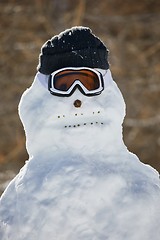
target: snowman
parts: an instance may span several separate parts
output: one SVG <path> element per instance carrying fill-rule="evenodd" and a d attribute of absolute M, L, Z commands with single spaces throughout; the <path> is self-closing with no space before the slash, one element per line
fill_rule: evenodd
<path fill-rule="evenodd" d="M 102 41 L 92 33 L 91 29 L 84 27 L 73 27 L 48 40 L 42 47 L 39 62 L 38 71 L 31 87 L 23 93 L 19 106 L 19 113 L 26 135 L 26 147 L 29 155 L 29 159 L 4 192 L 0 201 L 0 240 L 7 240 L 121 240 L 159 240 L 160 236 L 160 185 L 158 172 L 151 167 L 140 162 L 137 156 L 129 152 L 123 142 L 122 125 L 125 115 L 125 104 L 121 92 L 112 77 L 108 62 L 108 50 Z"/>

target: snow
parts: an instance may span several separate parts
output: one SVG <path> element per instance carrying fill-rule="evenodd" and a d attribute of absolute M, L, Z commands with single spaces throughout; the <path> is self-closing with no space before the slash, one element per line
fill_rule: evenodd
<path fill-rule="evenodd" d="M 160 185 L 158 172 L 151 167 L 140 162 L 137 156 L 129 152 L 123 142 L 122 126 L 125 115 L 125 105 L 123 97 L 118 87 L 112 78 L 111 71 L 100 70 L 104 76 L 105 82 L 105 89 L 100 95 L 93 97 L 86 97 L 77 90 L 69 97 L 59 97 L 51 95 L 47 89 L 47 76 L 40 73 L 36 74 L 33 84 L 22 96 L 19 106 L 19 114 L 26 133 L 26 147 L 29 154 L 29 159 L 16 177 L 9 184 L 1 198 L 0 207 L 0 240 L 42 240 L 46 239 L 59 240 L 140 240 L 159 240 L 160 232 Z M 75 108 L 73 104 L 76 99 L 80 99 L 83 105 L 79 108 Z"/>

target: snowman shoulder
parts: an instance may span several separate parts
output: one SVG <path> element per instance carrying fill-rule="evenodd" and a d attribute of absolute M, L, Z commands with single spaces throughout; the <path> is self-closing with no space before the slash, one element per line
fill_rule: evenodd
<path fill-rule="evenodd" d="M 8 223 L 13 220 L 16 210 L 17 203 L 16 205 L 17 197 L 15 183 L 15 177 L 10 183 L 3 193 L 0 199 L 0 224 L 4 223 Z"/>

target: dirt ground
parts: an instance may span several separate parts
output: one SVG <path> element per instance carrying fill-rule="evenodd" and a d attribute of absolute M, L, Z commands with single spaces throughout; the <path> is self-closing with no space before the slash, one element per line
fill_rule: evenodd
<path fill-rule="evenodd" d="M 38 63 L 38 58 L 42 44 L 54 35 L 72 26 L 81 25 L 90 27 L 96 35 L 102 39 L 110 50 L 110 57 L 109 57 L 111 68 L 114 78 L 123 94 L 127 105 L 127 113 L 124 125 L 124 140 L 129 150 L 137 154 L 141 161 L 150 165 L 160 171 L 160 62 L 160 0 L 143 0 L 139 1 L 121 0 L 60 0 L 26 0 L 20 1 L 8 0 L 0 0 L 0 65 L 1 69 L 0 74 L 0 88 L 1 92 L 0 111 L 0 190 L 1 193 L 8 182 L 19 170 L 23 165 L 28 156 L 25 149 L 25 138 L 23 129 L 17 113 L 17 109 L 20 98 L 24 90 L 32 83 Z"/>

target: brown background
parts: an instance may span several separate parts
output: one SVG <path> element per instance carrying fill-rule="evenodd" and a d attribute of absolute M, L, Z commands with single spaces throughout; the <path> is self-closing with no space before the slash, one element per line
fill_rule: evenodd
<path fill-rule="evenodd" d="M 8 1 L 0 0 L 0 99 L 0 192 L 2 192 L 7 183 L 18 171 L 28 157 L 25 148 L 25 139 L 23 129 L 17 113 L 17 108 L 21 95 L 26 88 L 30 86 L 36 72 L 36 67 L 38 63 L 38 58 L 41 46 L 45 41 L 67 28 L 77 25 L 89 26 L 93 31 L 97 35 L 103 40 L 110 50 L 110 61 L 112 73 L 124 96 L 127 106 L 127 115 L 124 124 L 124 140 L 130 151 L 136 153 L 143 162 L 151 165 L 160 171 L 160 62 L 160 0 L 105 0 L 22 0 L 12 0 Z"/>

